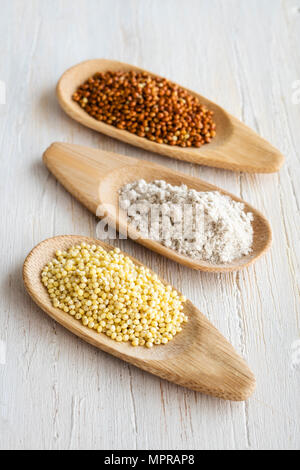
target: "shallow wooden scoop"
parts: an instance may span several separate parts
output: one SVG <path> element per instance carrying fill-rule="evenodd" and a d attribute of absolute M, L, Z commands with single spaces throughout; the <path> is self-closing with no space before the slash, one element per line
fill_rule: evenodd
<path fill-rule="evenodd" d="M 257 173 L 270 173 L 279 171 L 284 159 L 281 153 L 265 140 L 248 127 L 214 103 L 194 92 L 189 90 L 191 94 L 198 98 L 202 104 L 206 105 L 210 110 L 214 111 L 214 117 L 217 127 L 217 135 L 210 144 L 197 148 L 184 148 L 155 143 L 145 138 L 139 137 L 129 132 L 98 121 L 86 113 L 77 103 L 72 100 L 72 95 L 83 82 L 97 72 L 114 71 L 145 71 L 137 67 L 116 61 L 101 59 L 96 59 L 83 62 L 67 70 L 60 79 L 57 86 L 57 94 L 59 102 L 66 113 L 75 120 L 88 127 L 122 141 L 166 156 L 199 164 L 237 171 Z"/>
<path fill-rule="evenodd" d="M 239 401 L 247 399 L 255 389 L 255 378 L 245 362 L 240 358 L 231 345 L 206 318 L 190 301 L 186 302 L 184 311 L 190 319 L 183 328 L 182 332 L 166 345 L 156 346 L 150 350 L 144 347 L 133 347 L 127 343 L 118 343 L 110 339 L 104 334 L 100 334 L 84 326 L 78 321 L 64 312 L 52 306 L 49 296 L 41 281 L 41 270 L 55 255 L 56 250 L 65 250 L 76 244 L 83 242 L 100 245 L 107 250 L 114 248 L 97 240 L 79 236 L 58 236 L 44 241 L 35 247 L 26 258 L 23 269 L 24 284 L 28 292 L 35 302 L 49 315 L 56 321 L 87 342 L 113 355 L 162 378 L 191 389 L 225 399 Z M 138 265 L 142 265 L 136 260 L 131 258 Z"/>
<path fill-rule="evenodd" d="M 124 185 L 139 179 L 144 179 L 148 182 L 158 179 L 162 179 L 173 185 L 185 184 L 190 188 L 200 191 L 218 191 L 223 194 L 229 195 L 236 201 L 244 202 L 240 199 L 223 190 L 204 181 L 153 163 L 121 155 L 72 144 L 54 143 L 45 151 L 43 158 L 47 167 L 64 186 L 91 211 L 99 216 L 105 216 L 109 223 L 123 233 L 127 234 L 127 215 L 119 210 L 118 190 Z M 139 238 L 138 233 L 132 231 L 128 234 L 139 243 L 177 262 L 197 270 L 216 272 L 227 272 L 241 269 L 249 265 L 259 258 L 270 246 L 272 236 L 270 226 L 264 216 L 251 206 L 245 203 L 245 211 L 251 211 L 254 215 L 253 227 L 254 231 L 253 250 L 251 254 L 228 264 L 212 264 L 205 261 L 192 259 L 164 246 L 160 243 L 152 240 Z"/>

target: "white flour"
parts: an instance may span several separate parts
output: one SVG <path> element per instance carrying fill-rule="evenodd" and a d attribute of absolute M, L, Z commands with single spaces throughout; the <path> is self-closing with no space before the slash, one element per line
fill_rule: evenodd
<path fill-rule="evenodd" d="M 139 231 L 144 238 L 151 238 L 180 253 L 194 259 L 201 259 L 213 263 L 228 263 L 249 254 L 252 250 L 253 236 L 253 230 L 252 226 L 253 214 L 244 212 L 244 204 L 236 202 L 229 197 L 222 195 L 218 192 L 198 192 L 185 186 L 173 186 L 162 180 L 157 180 L 147 184 L 143 179 L 126 185 L 119 191 L 120 197 L 120 207 L 127 212 L 129 225 Z"/>

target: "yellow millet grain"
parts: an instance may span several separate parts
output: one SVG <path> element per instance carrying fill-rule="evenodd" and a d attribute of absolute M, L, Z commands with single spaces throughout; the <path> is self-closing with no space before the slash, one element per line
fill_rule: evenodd
<path fill-rule="evenodd" d="M 117 248 L 108 252 L 99 246 L 83 243 L 71 247 L 68 251 L 56 251 L 56 257 L 43 268 L 41 275 L 42 281 L 48 292 L 53 306 L 60 309 L 83 323 L 86 327 L 105 334 L 117 342 L 129 342 L 134 346 L 145 346 L 150 349 L 154 345 L 167 344 L 178 333 L 182 330 L 182 323 L 188 320 L 183 311 L 183 305 L 186 299 L 175 291 L 171 286 L 164 285 L 155 274 L 145 267 L 136 265 Z"/>

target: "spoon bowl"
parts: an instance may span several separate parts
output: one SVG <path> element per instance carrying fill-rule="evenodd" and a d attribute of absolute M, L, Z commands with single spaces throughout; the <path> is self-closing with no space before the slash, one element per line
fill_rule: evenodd
<path fill-rule="evenodd" d="M 272 238 L 271 228 L 266 218 L 257 210 L 239 198 L 219 188 L 204 181 L 153 163 L 125 156 L 72 144 L 54 143 L 44 153 L 43 159 L 47 167 L 64 186 L 91 211 L 98 216 L 105 217 L 107 221 L 121 232 L 129 235 L 139 243 L 146 247 L 179 263 L 197 270 L 213 272 L 226 272 L 238 270 L 249 266 L 263 255 L 270 246 Z M 245 211 L 252 212 L 254 216 L 253 225 L 254 234 L 252 252 L 248 255 L 227 264 L 214 264 L 201 260 L 189 258 L 153 240 L 141 238 L 137 232 L 132 229 L 129 234 L 126 214 L 119 209 L 118 192 L 122 186 L 139 179 L 144 179 L 148 182 L 158 179 L 163 179 L 173 185 L 186 184 L 189 188 L 199 191 L 218 191 L 222 194 L 230 196 L 234 200 L 245 204 Z"/>
<path fill-rule="evenodd" d="M 213 102 L 195 92 L 188 90 L 196 98 L 214 112 L 214 118 L 217 128 L 217 134 L 209 144 L 204 145 L 200 148 L 184 148 L 157 143 L 123 130 L 96 120 L 81 108 L 72 98 L 73 94 L 81 84 L 97 72 L 116 71 L 126 72 L 131 70 L 148 73 L 153 76 L 158 76 L 137 67 L 116 61 L 101 59 L 96 59 L 83 62 L 67 70 L 60 79 L 57 86 L 57 95 L 60 105 L 71 118 L 92 129 L 135 146 L 177 159 L 199 164 L 232 170 L 256 173 L 270 173 L 279 171 L 284 159 L 281 153 L 247 126 Z"/>
<path fill-rule="evenodd" d="M 41 272 L 43 267 L 54 257 L 57 250 L 63 251 L 82 242 L 99 245 L 110 251 L 113 247 L 97 240 L 80 236 L 58 236 L 46 240 L 37 245 L 29 254 L 24 262 L 23 273 L 24 284 L 28 292 L 33 299 L 48 315 L 77 336 L 100 349 L 162 378 L 193 390 L 213 395 L 225 399 L 239 401 L 247 399 L 255 389 L 255 379 L 252 372 L 244 361 L 235 351 L 231 345 L 195 306 L 189 300 L 185 304 L 184 312 L 190 320 L 184 325 L 182 332 L 166 345 L 156 346 L 150 350 L 144 347 L 133 347 L 127 343 L 119 343 L 102 334 L 88 328 L 76 319 L 57 308 L 53 307 L 46 289 L 41 282 Z M 130 257 L 135 264 L 139 266 L 143 264 Z"/>

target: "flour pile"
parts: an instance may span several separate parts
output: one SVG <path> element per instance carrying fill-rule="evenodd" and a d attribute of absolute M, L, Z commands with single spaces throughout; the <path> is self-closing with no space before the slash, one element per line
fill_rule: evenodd
<path fill-rule="evenodd" d="M 251 253 L 253 240 L 253 230 L 252 226 L 253 214 L 244 210 L 244 204 L 235 201 L 217 192 L 200 192 L 190 189 L 186 185 L 174 186 L 162 180 L 156 180 L 150 183 L 143 180 L 139 180 L 122 187 L 119 192 L 119 202 L 121 209 L 127 212 L 129 226 L 139 232 L 140 236 L 158 241 L 165 246 L 193 259 L 200 259 L 215 264 L 229 263 Z"/>

